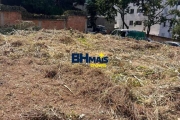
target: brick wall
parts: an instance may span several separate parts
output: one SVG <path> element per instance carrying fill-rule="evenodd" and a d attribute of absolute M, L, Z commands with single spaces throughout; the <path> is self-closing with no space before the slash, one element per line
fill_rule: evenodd
<path fill-rule="evenodd" d="M 4 12 L 0 12 L 0 25 L 2 26 L 7 25 L 11 25 L 15 24 L 17 20 L 22 20 L 22 16 L 20 12 L 12 12 L 2 11 Z"/>
<path fill-rule="evenodd" d="M 30 20 L 28 21 L 33 21 L 34 22 L 36 26 L 38 26 L 42 28 L 49 29 L 57 29 L 57 30 L 61 29 L 65 29 L 66 27 L 66 20 Z"/>
<path fill-rule="evenodd" d="M 78 30 L 82 32 L 86 32 L 86 28 L 87 20 L 85 16 L 70 16 L 66 19 L 57 20 L 47 19 L 27 19 L 24 21 L 32 21 L 34 22 L 36 26 L 38 26 L 42 28 L 49 29 L 66 29 L 64 28 L 70 29 L 70 28 Z M 9 12 L 3 11 L 1 12 L 0 13 L 0 26 L 9 25 L 13 25 L 17 23 L 17 20 L 22 20 L 22 16 L 20 12 Z"/>
<path fill-rule="evenodd" d="M 84 16 L 69 16 L 67 20 L 67 29 L 71 29 L 70 28 L 85 32 L 86 30 L 87 22 L 87 18 Z"/>

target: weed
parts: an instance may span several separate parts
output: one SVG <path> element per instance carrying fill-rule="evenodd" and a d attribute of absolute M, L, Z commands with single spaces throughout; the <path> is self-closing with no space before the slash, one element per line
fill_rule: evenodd
<path fill-rule="evenodd" d="M 45 78 L 51 78 L 51 79 L 55 77 L 57 73 L 57 71 L 53 70 L 49 70 L 51 71 L 47 70 L 45 76 Z"/>
<path fill-rule="evenodd" d="M 14 41 L 16 42 L 12 42 L 11 45 L 13 47 L 19 47 L 23 45 L 22 41 Z"/>

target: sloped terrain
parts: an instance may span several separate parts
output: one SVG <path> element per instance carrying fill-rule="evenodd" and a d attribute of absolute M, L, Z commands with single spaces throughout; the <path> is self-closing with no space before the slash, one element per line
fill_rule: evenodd
<path fill-rule="evenodd" d="M 168 46 L 158 43 L 151 43 L 144 41 L 138 41 L 131 39 L 122 39 L 114 37 L 108 35 L 104 36 L 99 34 L 95 35 L 81 33 L 77 31 L 69 30 L 62 30 L 58 31 L 54 30 L 42 30 L 37 32 L 33 31 L 18 31 L 13 35 L 0 35 L 0 118 L 3 120 L 151 120 L 177 120 L 180 116 L 180 48 Z M 98 56 L 101 52 L 110 58 L 106 68 L 90 68 L 88 64 L 71 64 L 71 53 L 88 53 L 92 56 Z"/>

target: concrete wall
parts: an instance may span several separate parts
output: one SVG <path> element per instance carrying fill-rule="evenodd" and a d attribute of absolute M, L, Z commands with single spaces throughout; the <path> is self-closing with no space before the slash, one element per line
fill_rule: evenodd
<path fill-rule="evenodd" d="M 96 21 L 96 25 L 102 25 L 106 27 L 104 28 L 106 28 L 108 33 L 109 33 L 114 30 L 114 27 L 115 21 L 110 22 L 105 19 L 105 17 L 98 17 Z"/>
<path fill-rule="evenodd" d="M 36 26 L 38 26 L 42 28 L 49 29 L 70 29 L 70 28 L 78 30 L 82 32 L 86 32 L 87 24 L 87 18 L 84 16 L 70 16 L 66 19 L 57 20 L 47 19 L 27 19 L 24 21 L 32 21 L 34 22 Z M 18 21 L 24 20 L 22 18 L 22 16 L 20 12 L 11 12 L 1 11 L 0 14 L 0 26 L 11 25 L 17 24 L 17 20 Z"/>

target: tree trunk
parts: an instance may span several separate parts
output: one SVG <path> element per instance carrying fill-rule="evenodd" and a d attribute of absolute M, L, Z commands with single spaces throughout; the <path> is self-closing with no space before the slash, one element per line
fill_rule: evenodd
<path fill-rule="evenodd" d="M 124 25 L 125 25 L 128 30 L 129 28 L 129 27 L 124 20 Z"/>
<path fill-rule="evenodd" d="M 124 27 L 125 23 L 124 25 L 125 19 L 124 11 L 123 9 L 122 17 L 123 25 L 123 30 L 124 28 Z"/>
<path fill-rule="evenodd" d="M 148 38 L 150 33 L 151 27 L 152 26 L 147 26 L 147 38 Z"/>
<path fill-rule="evenodd" d="M 122 18 L 123 26 L 123 30 L 124 28 L 124 15 Z"/>
<path fill-rule="evenodd" d="M 121 14 L 121 18 L 123 23 L 123 28 L 124 30 L 124 25 L 128 30 L 129 28 L 130 27 L 126 24 L 125 20 L 125 18 L 124 15 L 125 17 L 124 11 L 123 13 L 119 13 Z"/>
<path fill-rule="evenodd" d="M 90 19 L 90 23 L 93 29 L 93 32 L 97 31 L 96 30 L 96 21 L 95 16 L 91 16 Z"/>

